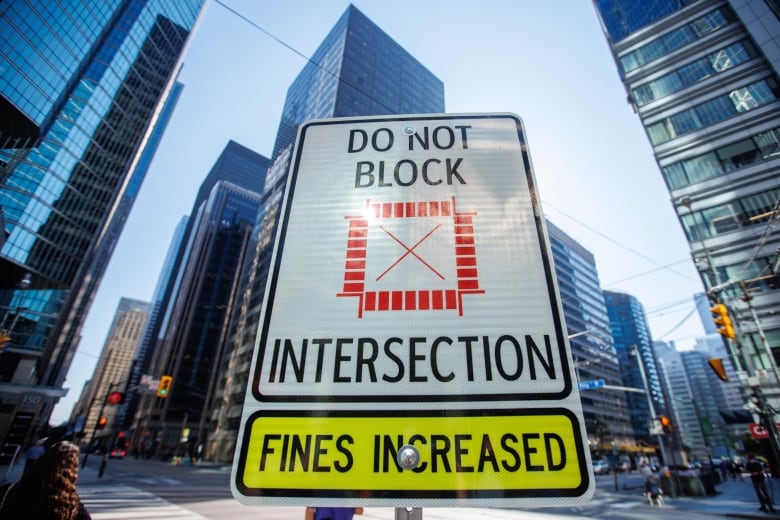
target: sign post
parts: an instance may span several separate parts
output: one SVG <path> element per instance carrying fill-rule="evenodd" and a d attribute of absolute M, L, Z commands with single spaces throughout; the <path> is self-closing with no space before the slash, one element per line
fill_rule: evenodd
<path fill-rule="evenodd" d="M 263 306 L 231 481 L 234 496 L 244 504 L 269 505 L 537 507 L 581 504 L 592 496 L 594 485 L 582 413 L 548 240 L 522 124 L 513 114 L 455 115 L 438 114 L 310 121 L 300 127 L 292 161 Z"/>

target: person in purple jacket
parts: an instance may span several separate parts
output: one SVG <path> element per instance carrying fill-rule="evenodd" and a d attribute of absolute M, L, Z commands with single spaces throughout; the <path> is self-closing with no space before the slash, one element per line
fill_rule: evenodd
<path fill-rule="evenodd" d="M 354 513 L 359 515 L 363 513 L 363 508 L 341 507 L 306 507 L 306 520 L 352 520 Z"/>

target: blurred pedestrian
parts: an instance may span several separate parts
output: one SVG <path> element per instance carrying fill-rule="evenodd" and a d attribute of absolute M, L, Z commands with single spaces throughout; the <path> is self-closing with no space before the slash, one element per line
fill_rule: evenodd
<path fill-rule="evenodd" d="M 79 462 L 79 451 L 77 446 L 66 441 L 61 441 L 48 448 L 40 459 L 16 482 L 0 486 L 0 520 L 90 520 L 91 517 L 82 504 L 76 490 Z"/>
<path fill-rule="evenodd" d="M 41 439 L 36 439 L 33 445 L 26 451 L 25 456 L 25 461 L 24 472 L 26 473 L 43 455 L 45 451 L 45 448 Z"/>
<path fill-rule="evenodd" d="M 355 508 L 347 507 L 306 507 L 306 513 L 305 520 L 352 520 L 354 514 L 362 515 L 363 511 L 362 507 Z"/>
<path fill-rule="evenodd" d="M 759 510 L 766 512 L 775 513 L 771 498 L 766 485 L 764 469 L 763 463 L 756 459 L 752 452 L 747 455 L 748 461 L 746 465 L 746 470 L 750 475 L 753 486 L 760 504 Z"/>

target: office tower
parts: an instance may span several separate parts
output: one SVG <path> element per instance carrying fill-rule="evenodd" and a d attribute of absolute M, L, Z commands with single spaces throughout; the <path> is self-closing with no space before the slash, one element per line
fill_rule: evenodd
<path fill-rule="evenodd" d="M 202 182 L 189 214 L 191 218 L 186 223 L 173 257 L 166 260 L 166 265 L 171 262 L 171 272 L 161 286 L 157 288 L 159 301 L 159 310 L 150 321 L 148 335 L 152 343 L 146 348 L 154 349 L 154 343 L 165 333 L 166 310 L 171 308 L 172 302 L 176 295 L 186 261 L 185 256 L 194 225 L 191 219 L 209 197 L 214 186 L 221 181 L 226 181 L 244 189 L 255 192 L 262 192 L 265 181 L 265 174 L 270 161 L 265 157 L 235 142 L 230 140 Z M 147 359 L 142 363 L 147 371 L 149 359 Z"/>
<path fill-rule="evenodd" d="M 780 226 L 775 226 L 779 208 L 780 138 L 780 83 L 777 76 L 780 64 L 780 11 L 776 3 L 759 0 L 658 1 L 651 4 L 629 0 L 593 0 L 632 108 L 636 111 L 647 134 L 710 300 L 727 304 L 737 329 L 744 368 L 752 376 L 757 376 L 765 392 L 777 393 L 775 373 L 780 347 L 780 288 L 777 275 Z"/>
<path fill-rule="evenodd" d="M 146 302 L 127 298 L 121 298 L 87 391 L 83 393 L 81 398 L 74 408 L 77 416 L 84 416 L 83 427 L 79 440 L 86 443 L 93 442 L 105 447 L 105 443 L 111 443 L 113 436 L 122 430 L 122 402 L 113 403 L 109 397 L 112 392 L 121 392 L 123 402 L 127 391 L 130 374 L 145 328 L 149 314 L 150 304 Z M 106 417 L 106 424 L 101 426 L 97 423 L 100 417 Z"/>
<path fill-rule="evenodd" d="M 141 396 L 141 385 L 142 376 L 150 374 L 150 364 L 154 346 L 157 338 L 153 337 L 152 330 L 159 316 L 165 290 L 174 272 L 176 256 L 181 246 L 189 219 L 187 216 L 183 216 L 176 227 L 163 264 L 153 295 L 146 327 L 136 355 L 127 386 L 131 389 L 126 396 L 126 411 L 121 429 L 126 429 L 130 427 Z"/>
<path fill-rule="evenodd" d="M 131 1 L 98 4 L 84 0 L 64 3 L 39 0 L 8 0 L 0 10 L 0 120 L 0 201 L 5 239 L 0 250 L 0 324 L 13 338 L 4 355 L 0 377 L 0 452 L 5 453 L 15 444 L 25 444 L 35 428 L 46 424 L 54 404 L 67 392 L 62 386 L 79 340 L 81 328 L 121 228 L 145 169 L 144 154 L 160 115 L 161 101 L 168 98 L 190 33 L 202 8 L 202 0 L 160 4 Z"/>
<path fill-rule="evenodd" d="M 353 5 L 349 5 L 321 44 L 288 89 L 272 156 L 274 160 L 282 150 L 295 142 L 298 126 L 307 119 L 369 115 L 436 113 L 444 111 L 444 90 L 442 82 Z"/>
<path fill-rule="evenodd" d="M 547 226 L 562 305 L 578 382 L 603 381 L 607 386 L 621 386 L 620 370 L 609 328 L 609 321 L 593 254 L 548 220 Z M 602 388 L 594 388 L 581 391 L 580 395 L 586 427 L 594 459 L 612 453 L 613 445 L 622 456 L 639 449 L 635 444 L 624 391 Z"/>
<path fill-rule="evenodd" d="M 670 459 L 669 464 L 685 464 L 689 462 L 686 452 L 690 450 L 694 458 L 706 456 L 707 450 L 707 445 L 695 404 L 697 395 L 691 385 L 686 366 L 683 362 L 681 353 L 677 351 L 673 343 L 659 342 L 654 342 L 653 349 L 657 358 L 660 378 L 668 393 L 667 408 L 671 422 L 671 431 L 664 435 L 665 441 Z"/>
<path fill-rule="evenodd" d="M 694 398 L 693 404 L 706 446 L 705 452 L 696 454 L 701 459 L 706 460 L 710 453 L 715 456 L 728 456 L 729 446 L 733 444 L 727 439 L 725 424 L 719 412 L 728 408 L 720 408 L 722 401 L 719 397 L 723 396 L 721 389 L 722 383 L 713 373 L 707 364 L 708 358 L 697 351 L 691 350 L 680 352 L 681 360 L 685 369 Z"/>
<path fill-rule="evenodd" d="M 165 397 L 158 397 L 154 393 L 143 395 L 134 418 L 133 446 L 148 445 L 151 438 L 160 443 L 150 447 L 158 453 L 177 453 L 198 454 L 205 430 L 205 423 L 212 413 L 216 380 L 223 373 L 228 319 L 236 302 L 239 276 L 242 271 L 261 198 L 268 161 L 265 157 L 231 141 L 219 157 L 203 183 L 211 188 L 206 198 L 202 189 L 197 197 L 199 204 L 192 215 L 168 285 L 171 296 L 160 310 L 160 333 L 154 347 L 150 365 L 151 375 L 158 380 L 163 376 L 173 377 L 170 390 Z"/>
<path fill-rule="evenodd" d="M 649 391 L 653 406 L 651 411 L 647 393 L 640 394 L 631 392 L 627 393 L 632 425 L 635 435 L 643 437 L 650 443 L 650 419 L 664 414 L 666 403 L 657 368 L 657 364 L 652 345 L 652 340 L 643 306 L 636 298 L 628 294 L 604 290 L 604 297 L 609 316 L 611 331 L 619 361 L 623 386 L 638 389 L 644 392 Z"/>
<path fill-rule="evenodd" d="M 232 361 L 222 378 L 219 393 L 222 403 L 210 426 L 208 457 L 225 461 L 232 460 L 243 405 L 249 361 L 252 355 L 276 228 L 291 152 L 299 125 L 307 119 L 389 114 L 438 113 L 445 112 L 443 83 L 354 6 L 350 5 L 343 14 L 288 89 L 267 179 L 264 201 L 253 236 L 252 258 L 246 261 L 247 269 L 242 278 L 241 303 L 233 317 L 230 336 Z"/>

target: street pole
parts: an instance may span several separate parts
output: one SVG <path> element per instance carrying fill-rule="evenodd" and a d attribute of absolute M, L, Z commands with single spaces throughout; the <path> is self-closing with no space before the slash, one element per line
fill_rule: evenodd
<path fill-rule="evenodd" d="M 634 345 L 631 351 L 631 355 L 636 357 L 640 372 L 641 377 L 648 403 L 653 429 L 657 424 L 658 418 L 653 401 L 643 363 L 639 354 L 638 348 Z M 665 464 L 668 465 L 670 461 L 669 462 L 663 438 L 663 434 L 656 434 L 660 452 Z M 678 484 L 675 477 L 675 484 L 670 483 L 672 491 L 672 497 L 675 497 Z M 676 465 L 674 458 L 674 451 L 672 451 L 672 464 Z"/>
<path fill-rule="evenodd" d="M 653 401 L 644 367 L 637 347 L 635 345 L 631 351 L 631 355 L 636 357 L 645 393 L 647 400 L 652 423 L 654 427 L 658 418 Z M 659 446 L 660 451 L 665 463 L 668 463 L 668 460 L 663 439 L 662 434 L 657 434 L 656 436 Z"/>
<path fill-rule="evenodd" d="M 88 448 L 94 440 L 97 432 L 100 419 L 103 415 L 108 398 L 112 391 L 114 387 L 122 383 L 110 383 L 108 390 L 103 399 L 101 405 L 97 418 L 94 425 L 89 443 L 87 444 Z M 89 450 L 84 454 L 84 458 L 81 466 L 82 468 L 86 466 L 89 454 Z M 102 477 L 102 470 L 100 475 Z"/>

